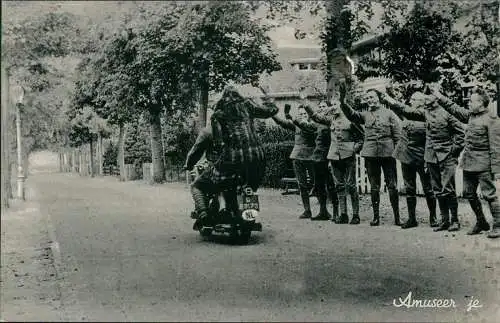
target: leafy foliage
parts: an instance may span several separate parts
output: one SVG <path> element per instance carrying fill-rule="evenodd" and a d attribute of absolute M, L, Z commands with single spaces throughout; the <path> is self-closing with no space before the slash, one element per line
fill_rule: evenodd
<path fill-rule="evenodd" d="M 97 140 L 99 134 L 105 137 L 110 135 L 110 130 L 105 120 L 95 113 L 91 106 L 85 106 L 81 109 L 77 108 L 69 111 L 70 118 L 72 127 L 69 135 L 71 146 L 79 146 Z"/>
<path fill-rule="evenodd" d="M 125 164 L 134 164 L 151 163 L 151 148 L 149 134 L 149 129 L 148 124 L 144 118 L 141 117 L 128 124 L 128 134 L 125 141 Z"/>
<path fill-rule="evenodd" d="M 266 157 L 266 169 L 265 174 L 263 180 L 263 186 L 276 188 L 280 187 L 281 178 L 286 177 L 291 166 L 291 160 L 288 158 L 293 148 L 294 143 L 291 141 L 288 142 L 279 142 L 267 143 L 263 144 L 264 154 Z"/>

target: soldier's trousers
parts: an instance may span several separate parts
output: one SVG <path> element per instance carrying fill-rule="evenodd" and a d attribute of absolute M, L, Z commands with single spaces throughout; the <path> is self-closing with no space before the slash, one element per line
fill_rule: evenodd
<path fill-rule="evenodd" d="M 313 161 L 313 167 L 314 189 L 320 203 L 320 208 L 326 207 L 326 203 L 328 195 L 329 195 L 334 205 L 338 205 L 338 198 L 335 185 L 333 179 L 332 175 L 328 168 L 328 160 L 323 161 Z"/>
<path fill-rule="evenodd" d="M 365 157 L 365 162 L 367 173 L 372 191 L 380 192 L 381 182 L 381 175 L 383 170 L 384 175 L 385 183 L 389 191 L 396 190 L 397 188 L 397 177 L 396 160 L 391 157 Z"/>
<path fill-rule="evenodd" d="M 347 204 L 346 197 L 348 193 L 351 197 L 351 202 L 353 211 L 353 215 L 359 215 L 359 195 L 356 186 L 356 161 L 354 156 L 339 160 L 331 160 L 331 162 L 333 177 L 338 196 L 340 211 L 341 214 L 347 214 Z"/>
<path fill-rule="evenodd" d="M 449 156 L 444 160 L 440 162 L 432 163 L 427 163 L 428 168 L 431 180 L 432 187 L 435 194 L 436 198 L 452 197 L 456 197 L 455 180 L 455 176 L 456 168 L 458 163 L 456 158 Z"/>
<path fill-rule="evenodd" d="M 424 193 L 426 197 L 434 196 L 434 194 L 431 183 L 430 174 L 426 172 L 424 164 L 413 164 L 401 163 L 402 172 L 406 193 L 407 197 L 416 197 L 416 175 L 418 174 L 421 182 Z"/>
<path fill-rule="evenodd" d="M 313 179 L 308 177 L 313 177 L 313 160 L 300 160 L 294 159 L 293 162 L 294 172 L 298 182 L 300 195 L 304 206 L 304 210 L 310 212 L 310 203 L 309 194 L 311 189 L 313 185 Z"/>
<path fill-rule="evenodd" d="M 313 175 L 313 160 L 300 160 L 294 159 L 293 164 L 294 172 L 298 182 L 300 189 L 304 188 L 306 190 L 310 191 L 313 185 L 313 179 L 308 177 L 308 175 L 312 177 Z"/>
<path fill-rule="evenodd" d="M 464 189 L 464 198 L 467 198 L 469 200 L 479 200 L 477 193 L 478 185 L 481 190 L 482 196 L 489 204 L 490 209 L 493 219 L 493 227 L 500 227 L 500 204 L 499 199 L 497 195 L 495 182 L 493 174 L 490 172 L 473 172 L 463 171 Z"/>
<path fill-rule="evenodd" d="M 438 201 L 442 217 L 442 222 L 445 223 L 449 222 L 449 216 L 451 212 L 451 222 L 458 222 L 458 203 L 455 186 L 455 173 L 458 162 L 456 157 L 449 156 L 442 161 L 434 163 L 426 163 L 430 174 L 431 182 L 435 196 Z"/>
<path fill-rule="evenodd" d="M 399 223 L 399 195 L 397 189 L 397 175 L 396 160 L 391 157 L 365 157 L 365 164 L 371 188 L 371 198 L 374 215 L 374 219 L 378 219 L 379 217 L 380 192 L 381 182 L 381 172 L 384 172 L 385 183 L 388 189 L 390 202 L 392 207 L 396 223 Z"/>

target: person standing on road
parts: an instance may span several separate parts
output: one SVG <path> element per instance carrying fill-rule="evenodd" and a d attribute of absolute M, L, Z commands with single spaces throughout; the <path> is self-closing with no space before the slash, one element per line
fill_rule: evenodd
<path fill-rule="evenodd" d="M 359 196 L 356 185 L 356 161 L 355 154 L 359 152 L 362 148 L 363 134 L 362 129 L 358 126 L 350 122 L 341 111 L 338 101 L 334 101 L 329 110 L 325 113 L 321 114 L 315 111 L 309 106 L 305 106 L 305 110 L 311 119 L 318 123 L 329 127 L 331 135 L 331 142 L 327 157 L 331 164 L 333 175 L 339 201 L 340 211 L 340 217 L 333 219 L 337 224 L 344 224 L 349 222 L 347 211 L 347 204 L 346 195 L 350 194 L 353 214 L 350 224 L 360 224 L 359 211 Z"/>
<path fill-rule="evenodd" d="M 284 128 L 295 132 L 295 141 L 294 146 L 289 158 L 292 159 L 294 170 L 299 186 L 300 195 L 303 203 L 304 211 L 298 218 L 302 219 L 312 218 L 310 203 L 310 191 L 313 185 L 308 179 L 308 174 L 312 176 L 313 170 L 313 164 L 312 157 L 315 146 L 316 126 L 309 119 L 303 108 L 298 108 L 298 118 L 292 118 L 289 113 L 291 108 L 290 104 L 285 104 L 284 112 L 287 119 L 283 119 L 275 115 L 272 118 L 277 124 Z"/>
<path fill-rule="evenodd" d="M 433 231 L 458 231 L 460 228 L 460 223 L 458 217 L 458 202 L 455 187 L 455 174 L 458 161 L 458 157 L 464 146 L 464 127 L 459 121 L 438 104 L 435 97 L 426 95 L 425 109 L 418 109 L 399 104 L 392 104 L 388 106 L 398 114 L 402 115 L 411 120 L 426 122 L 426 140 L 424 158 L 430 174 L 432 186 L 440 208 L 442 220 L 439 226 Z"/>
<path fill-rule="evenodd" d="M 436 217 L 436 199 L 433 191 L 429 172 L 426 170 L 424 157 L 426 138 L 426 127 L 425 122 L 405 119 L 402 123 L 402 133 L 401 138 L 394 150 L 393 157 L 401 162 L 402 173 L 407 197 L 408 221 L 401 226 L 405 229 L 418 226 L 416 215 L 416 206 L 417 202 L 416 193 L 416 175 L 418 173 L 426 199 L 427 205 L 430 213 L 429 220 L 431 228 L 439 226 Z M 389 106 L 400 105 L 404 105 L 387 94 L 377 90 L 381 102 Z M 412 105 L 422 109 L 422 103 L 424 103 L 425 97 L 422 93 L 417 92 L 411 97 Z"/>
<path fill-rule="evenodd" d="M 464 197 L 468 199 L 471 207 L 476 216 L 476 224 L 467 234 L 473 235 L 489 230 L 490 226 L 485 217 L 477 192 L 478 185 L 480 186 L 483 197 L 488 203 L 493 219 L 492 230 L 486 235 L 490 238 L 500 238 L 500 204 L 495 185 L 494 173 L 500 173 L 500 134 L 492 132 L 494 125 L 498 126 L 499 121 L 498 117 L 488 113 L 489 98 L 485 91 L 476 87 L 470 97 L 470 110 L 458 105 L 440 93 L 438 89 L 433 88 L 432 92 L 444 109 L 460 121 L 467 124 L 465 135 L 465 146 L 460 166 L 463 168 L 464 190 Z"/>
<path fill-rule="evenodd" d="M 314 191 L 318 199 L 320 206 L 319 214 L 310 219 L 314 221 L 319 220 L 328 220 L 333 219 L 335 222 L 338 217 L 339 207 L 339 202 L 335 185 L 332 175 L 329 169 L 327 156 L 330 144 L 330 131 L 327 126 L 319 124 L 315 124 L 316 128 L 315 148 L 312 155 L 313 167 Z M 300 92 L 301 105 L 305 109 L 306 106 L 310 106 L 313 104 L 307 100 L 305 93 Z M 330 197 L 333 207 L 333 216 L 328 213 L 327 206 L 328 195 Z M 327 107 L 326 101 L 323 101 L 319 103 L 320 111 L 325 111 Z"/>
<path fill-rule="evenodd" d="M 369 89 L 366 93 L 365 98 L 369 111 L 363 112 L 356 111 L 346 103 L 347 86 L 346 82 L 340 83 L 340 96 L 341 108 L 347 119 L 356 124 L 362 124 L 365 126 L 363 147 L 360 154 L 365 158 L 366 169 L 371 187 L 371 198 L 373 210 L 373 219 L 370 223 L 371 226 L 378 226 L 380 222 L 379 210 L 380 200 L 381 172 L 383 170 L 385 180 L 389 193 L 389 197 L 394 216 L 394 224 L 400 226 L 399 197 L 397 189 L 397 176 L 396 161 L 392 156 L 395 147 L 400 139 L 401 133 L 400 123 L 397 116 L 390 110 L 385 108 L 380 104 L 377 93 L 373 89 Z"/>

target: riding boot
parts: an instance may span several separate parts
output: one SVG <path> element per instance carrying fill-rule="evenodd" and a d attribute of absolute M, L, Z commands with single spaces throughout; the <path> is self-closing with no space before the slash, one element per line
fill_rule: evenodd
<path fill-rule="evenodd" d="M 448 197 L 448 202 L 451 218 L 451 224 L 449 228 L 447 230 L 451 232 L 460 230 L 460 223 L 458 217 L 458 201 L 456 196 L 452 196 Z"/>
<path fill-rule="evenodd" d="M 433 196 L 426 196 L 426 200 L 428 208 L 430 213 L 429 218 L 429 222 L 431 227 L 436 227 L 440 224 L 437 223 L 436 210 L 436 198 Z"/>
<path fill-rule="evenodd" d="M 370 223 L 370 226 L 378 226 L 380 223 L 379 211 L 380 197 L 380 192 L 378 191 L 371 191 L 371 199 L 373 211 L 373 219 Z"/>
<path fill-rule="evenodd" d="M 493 225 L 491 230 L 487 235 L 487 237 L 493 239 L 500 238 L 500 202 L 498 198 L 493 199 L 495 200 L 489 201 L 489 204 L 491 212 L 493 219 Z"/>
<path fill-rule="evenodd" d="M 353 216 L 351 220 L 350 224 L 358 224 L 360 223 L 359 210 L 359 195 L 356 189 L 354 188 L 351 192 L 350 194 L 351 198 L 351 202 L 352 206 Z"/>
<path fill-rule="evenodd" d="M 415 196 L 410 196 L 412 197 L 407 197 L 408 217 L 409 215 L 408 221 L 401 226 L 403 229 L 414 228 L 412 227 L 417 227 L 418 225 L 416 218 L 416 208 L 417 200 Z"/>
<path fill-rule="evenodd" d="M 435 228 L 434 231 L 435 232 L 447 230 L 450 226 L 449 216 L 449 212 L 448 201 L 446 197 L 441 197 L 437 199 L 438 202 L 441 215 L 441 222 L 438 227 Z"/>
<path fill-rule="evenodd" d="M 389 192 L 389 197 L 391 205 L 393 210 L 394 218 L 394 224 L 398 226 L 402 225 L 401 224 L 400 222 L 399 203 L 399 197 L 397 189 L 390 189 Z"/>
<path fill-rule="evenodd" d="M 233 216 L 239 216 L 239 207 L 236 189 L 229 189 L 223 191 L 223 197 L 225 201 L 226 207 L 227 210 L 231 212 Z"/>
<path fill-rule="evenodd" d="M 320 205 L 320 209 L 319 214 L 311 218 L 312 221 L 325 220 L 330 220 L 331 216 L 328 211 L 327 208 L 327 197 L 325 193 L 326 192 L 317 192 L 317 195 L 318 201 Z"/>
<path fill-rule="evenodd" d="M 310 204 L 309 189 L 301 187 L 300 189 L 300 193 L 304 209 L 304 212 L 299 217 L 300 219 L 311 218 L 312 215 L 311 210 Z"/>
<path fill-rule="evenodd" d="M 197 230 L 208 223 L 208 206 L 206 194 L 204 193 L 198 188 L 194 186 L 191 186 L 191 191 L 195 206 L 196 218 L 197 218 L 193 226 L 193 230 Z"/>
<path fill-rule="evenodd" d="M 476 197 L 477 198 L 470 199 L 469 202 L 471 208 L 476 216 L 476 223 L 474 227 L 466 234 L 471 235 L 475 235 L 480 233 L 483 231 L 487 231 L 491 228 L 489 224 L 486 220 L 482 207 L 480 200 Z"/>

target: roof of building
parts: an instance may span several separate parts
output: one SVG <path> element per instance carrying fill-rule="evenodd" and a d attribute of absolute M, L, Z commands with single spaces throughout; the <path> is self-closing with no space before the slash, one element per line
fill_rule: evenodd
<path fill-rule="evenodd" d="M 280 63 L 283 69 L 270 74 L 265 74 L 261 75 L 259 83 L 263 88 L 267 89 L 269 96 L 276 98 L 285 98 L 298 97 L 300 91 L 304 91 L 309 97 L 323 96 L 326 91 L 326 80 L 322 70 L 296 70 L 290 65 L 293 63 L 306 63 L 319 62 L 323 55 L 321 47 L 315 46 L 310 47 L 280 47 L 276 48 L 278 55 L 277 59 Z M 246 97 L 259 98 L 265 94 L 259 89 L 248 84 L 236 86 L 242 95 Z M 353 47 L 357 49 L 373 42 L 371 38 L 353 44 Z M 221 93 L 214 93 L 210 95 L 210 102 L 216 102 L 220 97 Z"/>

